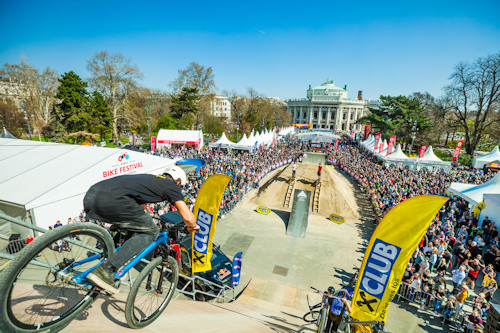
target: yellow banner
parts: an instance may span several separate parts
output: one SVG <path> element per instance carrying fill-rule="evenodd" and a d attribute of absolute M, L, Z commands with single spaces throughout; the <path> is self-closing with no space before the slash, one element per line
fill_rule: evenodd
<path fill-rule="evenodd" d="M 212 244 L 213 237 L 218 214 L 221 201 L 224 191 L 230 180 L 230 176 L 219 174 L 210 177 L 204 182 L 197 196 L 195 207 L 193 212 L 197 219 L 197 223 L 200 227 L 199 231 L 193 234 L 192 263 L 192 273 L 211 270 Z"/>
<path fill-rule="evenodd" d="M 388 308 L 398 289 L 408 262 L 418 244 L 422 239 L 432 220 L 442 206 L 449 199 L 438 196 L 419 196 L 404 201 L 392 209 L 384 218 L 376 229 L 367 247 L 352 300 L 352 318 L 361 321 L 386 321 Z"/>

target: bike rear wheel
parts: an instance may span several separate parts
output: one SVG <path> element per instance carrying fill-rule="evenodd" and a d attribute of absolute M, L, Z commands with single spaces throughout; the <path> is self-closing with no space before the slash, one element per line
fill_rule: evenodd
<path fill-rule="evenodd" d="M 126 302 L 125 313 L 126 320 L 128 325 L 133 328 L 142 328 L 150 324 L 160 316 L 169 303 L 176 289 L 177 283 L 179 278 L 177 262 L 172 257 L 168 257 L 168 260 L 164 261 L 162 256 L 154 259 L 143 269 L 134 282 L 132 286 Z"/>
<path fill-rule="evenodd" d="M 72 277 L 93 267 L 115 250 L 112 240 L 107 230 L 90 223 L 76 223 L 57 228 L 38 237 L 21 251 L 14 258 L 0 274 L 0 295 L 4 296 L 0 299 L 0 332 L 32 332 L 57 331 L 63 328 L 88 307 L 98 295 L 93 284 L 71 284 Z M 71 250 L 58 251 L 57 246 L 58 241 L 67 241 Z M 77 262 L 99 253 L 95 260 L 73 267 L 73 263 Z"/>
<path fill-rule="evenodd" d="M 319 317 L 320 313 L 320 311 L 315 310 L 311 310 L 313 311 L 308 312 L 303 316 L 303 320 L 307 322 L 316 322 Z"/>

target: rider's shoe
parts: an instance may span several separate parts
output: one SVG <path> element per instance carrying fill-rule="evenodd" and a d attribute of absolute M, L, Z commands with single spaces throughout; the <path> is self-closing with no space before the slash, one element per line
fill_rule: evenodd
<path fill-rule="evenodd" d="M 114 286 L 115 284 L 114 271 L 106 269 L 101 265 L 88 274 L 87 279 L 101 288 L 111 293 L 118 293 L 119 289 Z"/>

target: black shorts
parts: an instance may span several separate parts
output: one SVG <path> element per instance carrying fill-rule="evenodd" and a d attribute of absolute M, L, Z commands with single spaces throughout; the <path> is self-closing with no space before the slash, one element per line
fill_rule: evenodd
<path fill-rule="evenodd" d="M 321 176 L 321 172 L 319 171 L 317 172 L 318 176 Z"/>
<path fill-rule="evenodd" d="M 472 281 L 476 281 L 477 280 L 477 276 L 474 276 L 470 273 L 468 273 L 468 278 L 472 280 Z"/>

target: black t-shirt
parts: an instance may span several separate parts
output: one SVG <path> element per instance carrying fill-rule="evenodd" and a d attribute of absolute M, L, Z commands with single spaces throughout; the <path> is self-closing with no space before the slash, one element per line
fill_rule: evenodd
<path fill-rule="evenodd" d="M 129 197 L 135 200 L 138 204 L 155 203 L 164 201 L 168 201 L 172 203 L 184 200 L 182 193 L 178 186 L 170 179 L 162 176 L 158 176 L 147 174 L 140 174 L 136 175 L 126 175 L 114 177 L 100 182 L 90 188 L 106 194 L 108 200 L 119 199 L 125 197 Z"/>

